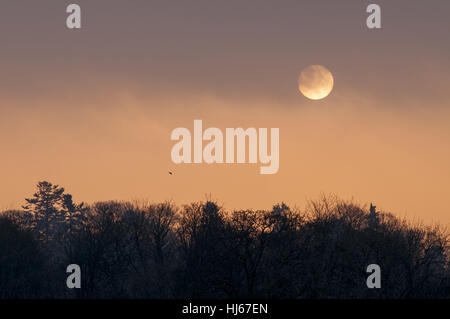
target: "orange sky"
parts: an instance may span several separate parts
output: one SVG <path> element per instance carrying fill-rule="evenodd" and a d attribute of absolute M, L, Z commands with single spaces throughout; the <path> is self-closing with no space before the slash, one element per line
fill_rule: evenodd
<path fill-rule="evenodd" d="M 57 2 L 45 0 L 38 6 L 22 1 L 5 6 L 0 19 L 8 28 L 2 27 L 0 33 L 3 49 L 0 77 L 0 146 L 3 151 L 0 161 L 0 209 L 17 208 L 32 194 L 38 180 L 47 180 L 65 187 L 79 201 L 147 199 L 157 201 L 171 199 L 180 204 L 203 199 L 209 194 L 227 208 L 269 208 L 279 200 L 302 207 L 306 200 L 330 193 L 365 204 L 370 202 L 401 217 L 450 224 L 450 213 L 446 200 L 450 194 L 450 70 L 448 32 L 450 22 L 443 13 L 450 12 L 448 1 L 436 1 L 434 6 L 418 1 L 383 2 L 383 30 L 371 31 L 364 28 L 364 1 L 348 1 L 344 6 L 331 1 L 306 2 L 286 1 L 282 7 L 278 1 L 264 1 L 257 7 L 239 2 L 199 1 L 190 6 L 169 4 L 159 1 L 136 1 L 136 6 L 127 5 L 125 1 L 110 1 L 111 9 L 106 11 L 100 2 L 80 1 L 84 16 L 82 31 L 70 31 L 64 28 L 64 6 Z M 259 164 L 173 164 L 169 153 L 175 142 L 170 140 L 170 132 L 179 126 L 193 129 L 193 119 L 202 119 L 204 127 L 280 128 L 280 169 L 276 175 L 259 175 Z M 330 96 L 320 101 L 309 101 L 297 91 L 297 78 L 301 69 L 312 64 L 323 64 L 334 74 L 335 86 Z M 18 21 L 11 17 L 19 13 L 29 18 Z"/>

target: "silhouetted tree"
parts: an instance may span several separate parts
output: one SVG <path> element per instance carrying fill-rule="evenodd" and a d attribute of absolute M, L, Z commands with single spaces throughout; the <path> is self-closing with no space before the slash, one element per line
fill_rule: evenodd
<path fill-rule="evenodd" d="M 61 188 L 57 185 L 53 185 L 48 182 L 44 181 L 42 182 L 38 182 L 37 187 L 38 189 L 32 198 L 25 199 L 27 203 L 23 207 L 29 218 L 30 227 L 39 234 L 42 239 L 46 242 L 58 232 L 57 226 L 63 219 L 63 215 L 60 208 L 64 192 L 64 188 Z"/>
<path fill-rule="evenodd" d="M 178 208 L 170 202 L 160 203 L 99 202 L 91 205 L 76 204 L 63 188 L 47 182 L 39 182 L 37 191 L 24 207 L 24 211 L 6 211 L 0 218 L 0 298 L 56 297 L 61 298 L 336 298 L 450 298 L 449 233 L 442 228 L 411 224 L 388 213 L 377 211 L 374 204 L 367 208 L 352 201 L 344 201 L 332 196 L 325 196 L 308 204 L 305 210 L 293 209 L 283 203 L 275 205 L 271 210 L 242 210 L 227 212 L 212 201 L 198 202 Z M 67 264 L 79 264 L 82 270 L 82 289 L 68 290 L 65 285 Z M 368 289 L 366 285 L 368 264 L 379 264 L 382 270 L 382 289 Z"/>
<path fill-rule="evenodd" d="M 47 284 L 43 275 L 45 270 L 45 257 L 32 235 L 30 231 L 24 230 L 5 217 L 0 217 L 0 298 L 36 298 L 46 296 L 46 290 Z"/>
<path fill-rule="evenodd" d="M 177 227 L 177 235 L 180 248 L 180 257 L 181 263 L 179 271 L 178 291 L 178 296 L 184 297 L 189 296 L 196 298 L 212 296 L 221 296 L 223 293 L 221 289 L 226 258 L 225 256 L 224 243 L 226 236 L 226 230 L 223 212 L 216 202 L 208 201 L 204 203 L 193 203 L 184 207 L 181 213 L 180 220 Z"/>
<path fill-rule="evenodd" d="M 64 193 L 65 189 L 46 181 L 42 181 L 37 183 L 37 191 L 32 198 L 25 199 L 27 203 L 23 208 L 26 215 L 26 220 L 29 227 L 35 231 L 44 242 L 48 242 L 58 236 L 70 232 L 79 227 L 83 220 L 83 204 L 75 204 L 72 200 L 72 195 Z"/>

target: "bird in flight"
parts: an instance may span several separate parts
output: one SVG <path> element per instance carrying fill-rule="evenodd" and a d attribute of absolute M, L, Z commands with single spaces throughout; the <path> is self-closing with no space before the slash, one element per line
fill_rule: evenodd
<path fill-rule="evenodd" d="M 169 171 L 168 170 L 169 175 L 173 175 L 173 172 Z"/>

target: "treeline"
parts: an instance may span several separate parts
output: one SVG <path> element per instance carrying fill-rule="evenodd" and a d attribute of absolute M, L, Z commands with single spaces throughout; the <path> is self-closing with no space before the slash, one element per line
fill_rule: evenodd
<path fill-rule="evenodd" d="M 284 204 L 275 205 L 271 210 L 257 211 L 252 210 L 226 211 L 213 201 L 199 202 L 179 207 L 170 202 L 160 203 L 101 202 L 90 205 L 76 204 L 63 188 L 47 182 L 40 182 L 33 197 L 26 200 L 23 210 L 4 212 L 0 218 L 0 298 L 450 298 L 450 266 L 448 233 L 440 228 L 415 225 L 402 221 L 387 213 L 380 212 L 332 197 L 326 197 L 310 202 L 304 210 L 292 209 Z M 77 263 L 81 268 L 81 289 L 68 289 L 66 285 L 66 266 Z M 378 264 L 381 268 L 381 289 L 368 289 L 366 268 L 370 264 Z"/>

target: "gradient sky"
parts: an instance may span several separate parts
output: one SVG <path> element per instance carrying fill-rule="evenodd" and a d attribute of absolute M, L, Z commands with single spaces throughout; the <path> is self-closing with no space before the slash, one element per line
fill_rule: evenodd
<path fill-rule="evenodd" d="M 0 209 L 18 208 L 33 192 L 38 180 L 47 180 L 65 187 L 79 201 L 148 199 L 154 201 L 173 200 L 178 204 L 204 199 L 207 194 L 227 208 L 268 208 L 280 200 L 303 208 L 306 200 L 331 193 L 363 203 L 373 202 L 380 208 L 409 219 L 450 224 L 450 168 L 450 1 L 376 0 L 254 1 L 214 0 L 200 1 L 98 0 L 94 1 L 2 0 L 0 12 L 0 171 Z M 259 164 L 173 164 L 170 155 L 172 130 L 178 127 L 193 129 L 193 119 L 202 119 L 204 127 L 280 128 L 280 169 L 277 175 L 259 175 Z M 302 69 L 313 64 L 324 65 L 334 74 L 335 86 L 330 96 L 320 101 L 309 101 L 297 91 L 297 77 Z M 377 2 L 382 8 L 382 30 L 368 30 L 365 24 L 366 6 Z M 66 5 L 76 3 L 82 7 L 82 31 L 66 29 Z"/>

